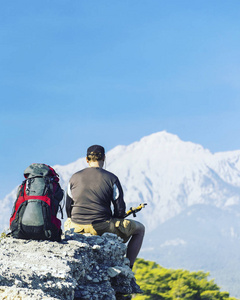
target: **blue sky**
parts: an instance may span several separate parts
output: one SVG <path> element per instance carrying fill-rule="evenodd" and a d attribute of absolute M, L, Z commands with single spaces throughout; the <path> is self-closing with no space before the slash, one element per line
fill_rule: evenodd
<path fill-rule="evenodd" d="M 52 165 L 70 163 L 85 155 L 87 146 L 97 143 L 102 144 L 108 150 L 119 144 L 128 145 L 146 135 L 163 130 L 176 134 L 183 140 L 198 143 L 214 152 L 240 149 L 240 1 L 178 0 L 127 0 L 98 0 L 86 1 L 80 0 L 14 1 L 0 1 L 0 97 L 1 101 L 0 118 L 0 200 L 23 180 L 23 170 L 32 162 L 42 162 Z"/>

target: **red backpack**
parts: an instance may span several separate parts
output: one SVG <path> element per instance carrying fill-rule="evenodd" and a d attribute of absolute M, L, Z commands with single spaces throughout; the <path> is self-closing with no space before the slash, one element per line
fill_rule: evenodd
<path fill-rule="evenodd" d="M 45 164 L 31 164 L 24 172 L 24 177 L 26 178 L 18 189 L 17 198 L 15 202 L 10 220 L 10 227 L 11 233 L 14 238 L 60 241 L 61 239 L 61 221 L 56 217 L 59 209 L 62 211 L 60 204 L 63 197 L 64 193 L 59 184 L 59 177 L 53 168 Z"/>

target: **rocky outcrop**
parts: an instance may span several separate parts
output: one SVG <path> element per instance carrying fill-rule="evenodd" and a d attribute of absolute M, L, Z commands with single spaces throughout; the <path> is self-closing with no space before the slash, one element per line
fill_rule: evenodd
<path fill-rule="evenodd" d="M 101 236 L 81 235 L 68 231 L 61 242 L 23 240 L 19 239 L 7 238 L 2 239 L 0 245 L 0 299 L 7 299 L 42 300 L 46 299 L 53 300 L 59 299 L 63 300 L 84 299 L 101 299 L 105 300 L 120 299 L 122 295 L 127 294 L 140 293 L 141 291 L 135 280 L 134 275 L 129 266 L 129 261 L 125 257 L 126 247 L 115 234 L 106 233 Z"/>

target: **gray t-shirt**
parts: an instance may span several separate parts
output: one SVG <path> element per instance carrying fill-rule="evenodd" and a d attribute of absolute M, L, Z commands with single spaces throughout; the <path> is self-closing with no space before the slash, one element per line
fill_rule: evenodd
<path fill-rule="evenodd" d="M 110 219 L 113 217 L 124 218 L 126 206 L 123 197 L 123 193 L 121 185 L 118 178 L 112 173 L 101 168 L 89 167 L 74 174 L 70 179 L 67 196 L 66 205 L 67 216 L 71 218 L 72 221 L 78 224 L 91 224 L 105 221 Z M 112 213 L 111 206 L 111 202 L 113 205 L 114 213 Z"/>

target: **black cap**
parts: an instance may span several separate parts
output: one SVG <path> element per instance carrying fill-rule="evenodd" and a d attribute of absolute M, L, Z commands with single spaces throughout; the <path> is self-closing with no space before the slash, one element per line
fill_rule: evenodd
<path fill-rule="evenodd" d="M 94 145 L 90 146 L 87 150 L 87 156 L 92 155 L 96 155 L 98 158 L 98 160 L 102 160 L 100 159 L 104 158 L 105 154 L 105 150 L 104 147 L 103 147 L 99 145 Z"/>

